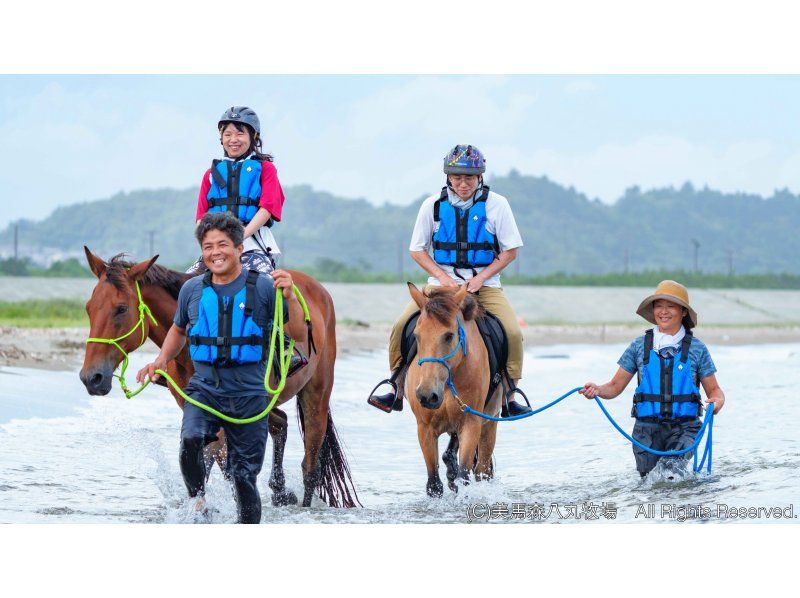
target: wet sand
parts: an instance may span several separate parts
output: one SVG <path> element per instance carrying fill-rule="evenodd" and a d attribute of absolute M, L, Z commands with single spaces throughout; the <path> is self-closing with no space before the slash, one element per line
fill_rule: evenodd
<path fill-rule="evenodd" d="M 48 329 L 1 327 L 0 332 L 0 366 L 26 367 L 53 370 L 77 370 L 82 363 L 88 330 L 84 328 L 52 328 Z M 616 344 L 628 341 L 643 333 L 647 326 L 644 322 L 640 325 L 564 324 L 539 324 L 523 326 L 526 347 L 566 344 Z M 696 329 L 696 335 L 711 346 L 787 343 L 800 343 L 800 325 L 748 325 L 744 326 L 704 326 Z M 391 326 L 385 323 L 349 323 L 337 325 L 337 346 L 339 356 L 361 352 L 386 350 Z M 140 350 L 155 354 L 158 348 L 149 340 Z"/>

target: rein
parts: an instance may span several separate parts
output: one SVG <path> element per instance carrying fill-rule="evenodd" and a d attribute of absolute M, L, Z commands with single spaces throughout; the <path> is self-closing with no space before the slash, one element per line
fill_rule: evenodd
<path fill-rule="evenodd" d="M 283 292 L 276 292 L 275 308 L 266 370 L 264 380 L 264 389 L 272 399 L 263 411 L 249 418 L 233 418 L 188 396 L 165 370 L 158 369 L 154 372 L 163 376 L 176 392 L 187 402 L 214 415 L 227 422 L 235 424 L 248 424 L 265 418 L 274 407 L 280 394 L 285 386 L 295 341 L 291 339 L 286 353 L 283 308 Z M 130 331 L 115 339 L 89 337 L 86 342 L 92 342 L 113 345 L 123 354 L 120 375 L 114 374 L 120 381 L 120 387 L 128 400 L 137 395 L 152 382 L 148 378 L 135 392 L 128 389 L 125 379 L 125 373 L 128 366 L 128 353 L 118 343 L 131 335 L 140 327 L 142 336 L 137 349 L 145 343 L 145 316 L 149 317 L 154 326 L 159 326 L 157 321 L 143 299 L 138 281 L 134 281 L 138 300 L 139 319 Z M 311 320 L 307 305 L 298 287 L 293 284 L 293 291 L 303 311 L 309 334 L 309 346 L 314 347 L 311 331 Z M 274 361 L 276 341 L 279 345 L 279 377 L 277 386 L 273 389 L 269 383 L 270 365 Z"/>
<path fill-rule="evenodd" d="M 447 384 L 450 389 L 453 396 L 458 402 L 464 411 L 467 407 L 459 397 L 453 382 L 451 369 L 448 362 L 458 351 L 460 346 L 462 348 L 464 357 L 467 355 L 467 341 L 465 332 L 462 324 L 460 318 L 457 318 L 458 334 L 458 341 L 452 351 L 443 357 L 424 357 L 418 359 L 418 365 L 428 362 L 433 363 L 439 363 L 447 369 Z"/>

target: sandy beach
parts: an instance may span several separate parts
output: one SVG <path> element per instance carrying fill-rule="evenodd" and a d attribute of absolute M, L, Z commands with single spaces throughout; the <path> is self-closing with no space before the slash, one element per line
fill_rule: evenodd
<path fill-rule="evenodd" d="M 0 332 L 0 366 L 26 367 L 66 371 L 79 369 L 83 360 L 85 341 L 88 335 L 88 328 L 27 328 L 1 327 Z M 540 324 L 523 326 L 526 347 L 566 344 L 617 344 L 627 342 L 643 332 L 647 324 L 635 325 L 560 324 L 556 325 Z M 738 345 L 784 343 L 800 343 L 800 325 L 773 326 L 748 325 L 744 326 L 709 326 L 697 328 L 696 335 L 710 345 Z M 384 323 L 371 323 L 362 322 L 358 324 L 337 324 L 337 343 L 339 356 L 361 352 L 386 349 L 391 325 Z M 155 354 L 158 348 L 149 341 L 139 350 Z"/>
<path fill-rule="evenodd" d="M 506 286 L 505 290 L 520 320 L 527 347 L 566 344 L 617 344 L 627 342 L 641 334 L 649 325 L 634 313 L 639 303 L 652 289 L 620 287 L 576 287 Z M 691 301 L 701 318 L 695 334 L 709 345 L 738 345 L 800 342 L 800 291 L 696 289 L 690 291 Z M 410 300 L 407 289 L 401 284 L 324 283 L 336 306 L 338 355 L 386 349 L 392 322 Z M 0 365 L 76 371 L 82 362 L 88 327 L 84 328 L 53 328 L 47 329 L 0 327 Z M 11 301 L 23 301 L 36 298 L 87 298 L 97 283 L 94 279 L 59 279 L 4 277 L 0 279 L 0 295 Z M 149 342 L 140 351 L 156 352 L 156 347 Z"/>

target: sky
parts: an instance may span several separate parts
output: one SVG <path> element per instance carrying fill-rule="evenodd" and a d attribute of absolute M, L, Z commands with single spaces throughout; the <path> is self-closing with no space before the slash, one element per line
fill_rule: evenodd
<path fill-rule="evenodd" d="M 441 158 L 455 143 L 471 143 L 486 153 L 488 173 L 502 175 L 514 168 L 525 174 L 544 176 L 611 204 L 629 187 L 679 186 L 688 181 L 728 192 L 741 191 L 769 195 L 778 187 L 800 193 L 800 76 L 669 76 L 553 76 L 270 75 L 266 76 L 2 75 L 0 83 L 0 228 L 19 218 L 42 219 L 58 206 L 108 197 L 118 192 L 145 188 L 197 186 L 212 158 L 222 155 L 215 124 L 223 110 L 232 105 L 250 105 L 260 116 L 266 149 L 275 155 L 279 176 L 283 185 L 305 184 L 346 197 L 404 204 L 436 191 L 442 185 Z"/>

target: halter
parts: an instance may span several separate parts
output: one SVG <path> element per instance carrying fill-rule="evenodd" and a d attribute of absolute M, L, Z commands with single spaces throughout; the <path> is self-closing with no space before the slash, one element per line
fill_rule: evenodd
<path fill-rule="evenodd" d="M 278 347 L 279 374 L 276 388 L 272 388 L 269 383 L 270 366 L 265 369 L 264 387 L 271 400 L 262 412 L 247 418 L 233 418 L 187 395 L 166 371 L 159 369 L 154 371 L 164 378 L 185 401 L 230 423 L 237 424 L 248 424 L 259 420 L 267 416 L 273 408 L 285 386 L 295 341 L 290 338 L 289 347 L 285 346 L 283 307 L 283 292 L 275 292 L 275 307 L 267 365 L 274 362 L 276 346 Z M 114 339 L 96 338 L 88 338 L 87 343 L 93 342 L 113 345 L 124 355 L 120 375 L 112 374 L 120 380 L 120 385 L 125 395 L 129 399 L 137 395 L 150 384 L 149 377 L 136 391 L 130 391 L 127 386 L 124 375 L 128 365 L 128 353 L 117 343 L 132 334 L 138 327 L 142 328 L 142 337 L 137 349 L 145 342 L 144 320 L 146 314 L 154 325 L 159 325 L 149 308 L 143 300 L 138 281 L 134 281 L 138 299 L 139 319 L 132 329 L 124 335 Z M 302 308 L 308 332 L 309 345 L 312 351 L 316 352 L 312 331 L 310 313 L 306 302 L 297 286 L 293 285 L 292 289 Z M 464 333 L 460 327 L 460 336 Z"/>
<path fill-rule="evenodd" d="M 452 351 L 443 357 L 426 357 L 418 359 L 418 365 L 428 362 L 442 364 L 447 370 L 448 377 L 446 382 L 453 396 L 464 409 L 465 406 L 459 397 L 453 383 L 451 369 L 448 360 L 458 353 L 459 346 L 462 348 L 464 357 L 467 355 L 467 341 L 465 332 L 462 324 L 460 318 L 457 318 L 458 341 Z"/>
<path fill-rule="evenodd" d="M 144 386 L 136 391 L 129 391 L 125 379 L 124 375 L 128 365 L 128 353 L 118 343 L 126 338 L 135 332 L 137 328 L 141 327 L 141 339 L 136 349 L 140 348 L 144 343 L 146 339 L 145 332 L 145 316 L 148 316 L 154 326 L 158 326 L 158 322 L 154 317 L 150 309 L 143 300 L 140 288 L 138 281 L 134 281 L 135 288 L 137 293 L 139 317 L 137 322 L 129 332 L 115 339 L 97 338 L 87 338 L 87 344 L 92 342 L 113 345 L 123 354 L 122 367 L 119 375 L 113 374 L 113 376 L 119 378 L 121 387 L 127 398 L 131 398 L 143 390 Z"/>

